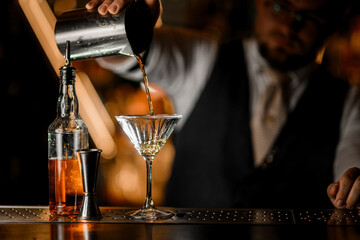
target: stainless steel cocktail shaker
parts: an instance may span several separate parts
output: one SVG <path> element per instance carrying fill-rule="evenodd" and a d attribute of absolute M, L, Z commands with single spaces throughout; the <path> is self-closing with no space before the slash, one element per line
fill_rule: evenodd
<path fill-rule="evenodd" d="M 91 10 L 83 9 L 78 9 L 63 13 L 58 18 L 55 28 L 55 40 L 60 51 L 64 56 L 65 52 L 66 41 L 70 41 L 71 47 L 71 60 L 87 59 L 121 54 L 133 56 L 142 52 L 147 49 L 150 44 L 152 38 L 153 28 L 152 20 L 150 10 L 143 0 L 138 0 L 129 4 L 116 15 L 108 14 L 104 16 L 99 14 L 96 9 Z"/>

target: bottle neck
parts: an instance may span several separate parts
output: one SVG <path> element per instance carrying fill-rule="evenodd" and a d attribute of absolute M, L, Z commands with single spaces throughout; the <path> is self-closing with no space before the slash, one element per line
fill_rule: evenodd
<path fill-rule="evenodd" d="M 75 119 L 79 117 L 78 108 L 78 101 L 75 90 L 75 85 L 74 81 L 61 81 L 60 84 L 59 95 L 57 109 L 57 116 L 62 118 L 66 117 L 73 118 Z"/>

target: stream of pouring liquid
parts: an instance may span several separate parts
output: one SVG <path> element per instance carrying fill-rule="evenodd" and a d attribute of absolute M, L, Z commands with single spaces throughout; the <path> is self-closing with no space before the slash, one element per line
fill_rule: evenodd
<path fill-rule="evenodd" d="M 141 57 L 138 53 L 136 56 L 136 58 L 142 72 L 143 78 L 143 80 L 145 87 L 146 92 L 148 101 L 149 111 L 150 115 L 152 116 L 154 115 L 153 111 L 153 107 L 151 99 L 151 95 L 150 94 L 148 80 L 145 70 L 142 58 Z"/>

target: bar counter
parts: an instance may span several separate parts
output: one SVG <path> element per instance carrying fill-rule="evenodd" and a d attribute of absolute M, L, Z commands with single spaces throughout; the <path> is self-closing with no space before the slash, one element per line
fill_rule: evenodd
<path fill-rule="evenodd" d="M 95 221 L 87 221 L 66 217 L 51 217 L 47 206 L 0 206 L 0 239 L 123 239 L 231 239 L 308 239 L 360 239 L 360 210 L 318 209 L 299 210 L 293 209 L 193 209 L 169 208 L 177 214 L 174 218 L 167 220 L 161 220 L 150 222 L 128 219 L 124 213 L 134 209 L 119 207 L 101 207 L 102 219 Z"/>

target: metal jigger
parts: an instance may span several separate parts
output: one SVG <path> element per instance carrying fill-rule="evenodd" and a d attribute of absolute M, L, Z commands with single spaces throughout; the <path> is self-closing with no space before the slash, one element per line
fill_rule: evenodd
<path fill-rule="evenodd" d="M 100 155 L 102 151 L 101 149 L 82 149 L 77 151 L 81 164 L 82 168 L 83 184 L 84 193 L 82 203 L 78 217 L 78 219 L 90 220 L 103 218 L 100 211 L 96 197 L 96 183 L 99 163 Z"/>

